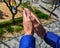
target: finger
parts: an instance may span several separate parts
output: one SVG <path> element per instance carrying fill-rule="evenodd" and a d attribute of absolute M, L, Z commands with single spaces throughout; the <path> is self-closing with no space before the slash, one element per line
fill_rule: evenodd
<path fill-rule="evenodd" d="M 31 20 L 28 16 L 27 18 L 27 21 L 30 22 L 31 22 Z"/>
<path fill-rule="evenodd" d="M 24 9 L 23 12 L 23 20 L 26 20 L 26 14 Z"/>
<path fill-rule="evenodd" d="M 37 17 L 31 12 L 31 16 L 35 19 L 33 20 L 36 20 L 40 25 L 41 23 Z"/>
<path fill-rule="evenodd" d="M 32 21 L 32 17 L 30 16 L 28 17 L 27 17 L 30 24 L 31 24 L 33 29 L 34 29 L 34 25 Z"/>
<path fill-rule="evenodd" d="M 31 14 L 31 11 L 30 13 L 29 9 L 25 8 L 25 12 L 26 12 L 28 18 Z"/>
<path fill-rule="evenodd" d="M 26 13 L 28 18 L 31 18 L 29 19 L 33 20 L 33 16 L 32 16 L 30 11 L 28 10 L 30 9 L 25 8 Z"/>
<path fill-rule="evenodd" d="M 31 11 L 31 16 L 35 19 L 37 19 L 35 20 L 39 22 L 39 20 L 38 19 Z"/>
<path fill-rule="evenodd" d="M 25 11 L 27 15 L 27 18 L 30 22 L 31 20 L 31 11 L 30 13 L 29 9 L 25 8 Z"/>

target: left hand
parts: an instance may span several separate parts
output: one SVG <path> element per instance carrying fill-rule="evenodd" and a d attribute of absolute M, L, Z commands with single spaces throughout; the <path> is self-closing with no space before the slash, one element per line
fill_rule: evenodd
<path fill-rule="evenodd" d="M 30 17 L 31 16 L 29 10 L 26 8 L 24 8 L 23 13 L 23 21 L 24 33 L 26 35 L 33 35 L 34 31 L 33 32 L 33 27 Z"/>

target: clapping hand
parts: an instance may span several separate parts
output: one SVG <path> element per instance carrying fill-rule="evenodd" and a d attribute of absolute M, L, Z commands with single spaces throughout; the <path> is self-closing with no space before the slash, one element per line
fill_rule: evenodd
<path fill-rule="evenodd" d="M 26 34 L 33 35 L 35 33 L 33 32 L 38 33 L 36 34 L 42 38 L 44 38 L 44 36 L 46 32 L 46 31 L 39 20 L 38 19 L 33 13 L 28 10 L 30 9 L 24 8 L 23 13 L 23 20 L 24 32 Z"/>

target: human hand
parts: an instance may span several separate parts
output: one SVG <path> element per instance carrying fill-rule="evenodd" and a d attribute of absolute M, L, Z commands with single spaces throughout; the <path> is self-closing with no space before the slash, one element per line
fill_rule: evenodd
<path fill-rule="evenodd" d="M 44 38 L 45 32 L 46 34 L 46 31 L 39 20 L 38 19 L 33 13 L 31 13 L 31 17 L 32 23 L 34 27 L 35 33 L 38 33 L 36 34 L 42 38 Z"/>
<path fill-rule="evenodd" d="M 44 38 L 44 36 L 46 32 L 46 31 L 43 27 L 41 23 L 36 16 L 27 9 L 25 8 L 23 12 L 23 23 L 25 35 L 26 34 L 34 35 L 33 34 L 35 30 L 35 33 L 38 33 L 36 34 L 42 38 Z"/>
<path fill-rule="evenodd" d="M 26 35 L 33 35 L 34 31 L 33 33 L 33 26 L 30 18 L 31 14 L 27 8 L 24 8 L 23 13 L 23 21 L 24 33 Z"/>

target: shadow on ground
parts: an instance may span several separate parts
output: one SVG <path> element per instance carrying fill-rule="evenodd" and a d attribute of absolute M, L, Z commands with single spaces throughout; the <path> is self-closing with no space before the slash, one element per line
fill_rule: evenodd
<path fill-rule="evenodd" d="M 3 13 L 0 9 L 0 19 L 5 19 L 3 17 Z"/>
<path fill-rule="evenodd" d="M 4 41 L 0 41 L 0 48 L 16 48 L 20 45 L 16 46 L 18 44 L 15 44 L 20 42 L 20 40 L 21 36 L 19 35 L 13 38 L 8 39 L 10 40 Z M 11 43 L 12 45 L 13 46 L 10 45 Z"/>
<path fill-rule="evenodd" d="M 8 48 L 12 48 L 4 42 L 0 42 Z"/>
<path fill-rule="evenodd" d="M 4 14 L 3 16 L 3 11 L 0 10 L 0 19 L 5 19 L 3 18 Z M 4 15 L 7 17 L 8 17 L 8 15 Z"/>

